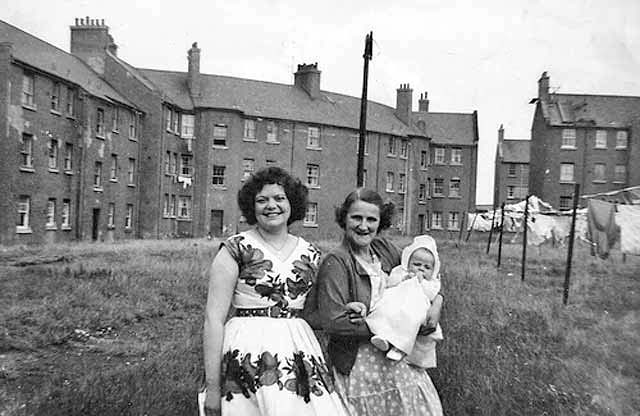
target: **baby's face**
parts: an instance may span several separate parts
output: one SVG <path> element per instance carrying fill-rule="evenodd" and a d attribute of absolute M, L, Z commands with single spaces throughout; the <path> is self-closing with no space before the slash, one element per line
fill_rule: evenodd
<path fill-rule="evenodd" d="M 431 279 L 434 269 L 435 260 L 433 255 L 428 249 L 420 248 L 413 252 L 409 258 L 408 267 L 408 272 L 412 274 L 419 274 L 425 279 Z"/>

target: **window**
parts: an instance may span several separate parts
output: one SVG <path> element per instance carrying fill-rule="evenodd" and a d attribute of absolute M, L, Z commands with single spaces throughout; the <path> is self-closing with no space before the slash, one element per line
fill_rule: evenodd
<path fill-rule="evenodd" d="M 387 141 L 387 154 L 390 156 L 395 156 L 397 153 L 396 145 L 396 141 L 395 137 L 389 137 Z"/>
<path fill-rule="evenodd" d="M 308 127 L 307 147 L 314 148 L 320 148 L 320 129 L 317 127 Z"/>
<path fill-rule="evenodd" d="M 182 114 L 181 119 L 182 117 L 181 124 L 182 125 L 181 132 L 181 138 L 193 138 L 195 133 L 195 115 L 186 114 Z"/>
<path fill-rule="evenodd" d="M 170 197 L 168 193 L 165 193 L 164 195 L 163 214 L 164 217 L 168 217 L 170 213 Z"/>
<path fill-rule="evenodd" d="M 276 123 L 273 121 L 268 121 L 266 125 L 266 141 L 269 143 L 277 143 L 278 141 L 278 129 Z"/>
<path fill-rule="evenodd" d="M 256 126 L 255 125 L 255 120 L 247 119 L 245 120 L 244 121 L 244 137 L 243 135 L 244 140 L 255 141 L 256 136 L 255 135 Z"/>
<path fill-rule="evenodd" d="M 560 196 L 560 201 L 559 206 L 561 210 L 567 210 L 572 208 L 573 197 L 571 196 Z"/>
<path fill-rule="evenodd" d="M 225 166 L 215 165 L 213 167 L 212 184 L 218 186 L 224 186 L 225 184 Z"/>
<path fill-rule="evenodd" d="M 127 204 L 126 214 L 125 219 L 125 229 L 130 229 L 132 228 L 133 220 L 133 205 L 131 204 Z"/>
<path fill-rule="evenodd" d="M 434 211 L 433 213 L 432 211 L 431 224 L 431 228 L 434 229 L 442 229 L 442 213 L 438 211 Z"/>
<path fill-rule="evenodd" d="M 255 170 L 255 159 L 246 158 L 244 159 L 243 160 L 243 175 L 242 179 L 244 180 L 249 178 L 253 173 Z"/>
<path fill-rule="evenodd" d="M 94 165 L 94 177 L 93 184 L 94 188 L 101 188 L 102 182 L 101 183 L 102 169 L 102 162 L 98 161 L 96 161 Z"/>
<path fill-rule="evenodd" d="M 131 139 L 135 139 L 137 138 L 138 128 L 138 121 L 139 121 L 137 112 L 131 111 L 130 110 L 129 117 L 129 138 Z"/>
<path fill-rule="evenodd" d="M 110 230 L 111 229 L 115 228 L 115 203 L 109 203 L 108 207 L 107 220 L 107 226 Z"/>
<path fill-rule="evenodd" d="M 515 163 L 509 163 L 508 166 L 508 176 L 510 177 L 514 177 L 516 176 L 516 172 L 517 166 Z"/>
<path fill-rule="evenodd" d="M 48 145 L 48 166 L 50 170 L 58 170 L 58 140 L 54 139 L 50 139 Z"/>
<path fill-rule="evenodd" d="M 165 128 L 167 131 L 171 131 L 172 127 L 172 123 L 173 111 L 169 108 L 167 106 L 165 113 Z"/>
<path fill-rule="evenodd" d="M 362 187 L 366 187 L 367 185 L 367 170 L 365 169 L 363 169 L 363 177 L 362 175 L 363 180 L 362 183 Z"/>
<path fill-rule="evenodd" d="M 172 152 L 167 150 L 165 153 L 164 164 L 165 170 L 164 168 L 165 174 L 171 174 L 171 157 L 172 157 L 171 153 Z"/>
<path fill-rule="evenodd" d="M 171 217 L 175 217 L 177 212 L 177 199 L 175 194 L 172 194 L 171 196 L 170 209 L 170 215 Z"/>
<path fill-rule="evenodd" d="M 18 213 L 17 232 L 30 232 L 30 197 L 22 194 L 19 198 L 17 207 Z"/>
<path fill-rule="evenodd" d="M 615 182 L 619 182 L 623 183 L 626 182 L 626 166 L 624 165 L 616 165 L 615 168 Z"/>
<path fill-rule="evenodd" d="M 560 182 L 573 182 L 574 180 L 574 164 L 572 163 L 562 163 L 560 167 Z"/>
<path fill-rule="evenodd" d="M 189 177 L 192 176 L 192 170 L 193 172 L 192 163 L 192 159 L 193 159 L 191 155 L 187 155 L 183 154 L 181 156 L 181 160 L 180 175 Z"/>
<path fill-rule="evenodd" d="M 127 173 L 128 181 L 128 185 L 134 185 L 135 183 L 135 170 L 136 160 L 133 158 L 129 158 L 128 161 L 128 169 Z"/>
<path fill-rule="evenodd" d="M 462 165 L 462 149 L 460 148 L 452 148 L 451 151 L 451 164 L 460 165 Z"/>
<path fill-rule="evenodd" d="M 616 136 L 616 149 L 626 149 L 627 147 L 628 136 L 627 135 L 627 131 L 617 131 Z"/>
<path fill-rule="evenodd" d="M 76 96 L 75 89 L 71 88 L 68 87 L 66 93 L 66 112 L 67 116 L 74 116 L 75 114 L 75 98 Z"/>
<path fill-rule="evenodd" d="M 227 126 L 225 125 L 217 124 L 214 126 L 213 135 L 213 145 L 216 146 L 225 146 L 227 145 L 226 140 L 227 142 Z"/>
<path fill-rule="evenodd" d="M 170 172 L 172 175 L 176 175 L 178 170 L 178 154 L 175 152 L 174 151 L 171 155 L 170 162 Z"/>
<path fill-rule="evenodd" d="M 316 188 L 319 187 L 319 166 L 314 164 L 307 164 L 307 186 Z"/>
<path fill-rule="evenodd" d="M 60 100 L 61 86 L 59 82 L 54 82 L 52 87 L 51 96 L 51 111 L 55 112 L 59 112 L 60 110 Z"/>
<path fill-rule="evenodd" d="M 562 141 L 561 148 L 568 149 L 575 149 L 576 147 L 576 130 L 574 129 L 563 129 L 562 132 Z"/>
<path fill-rule="evenodd" d="M 70 219 L 71 201 L 68 199 L 64 199 L 63 202 L 61 214 L 61 225 L 62 229 L 69 229 L 71 228 Z"/>
<path fill-rule="evenodd" d="M 105 132 L 104 117 L 104 110 L 102 109 L 97 109 L 96 126 L 96 135 L 99 137 L 104 137 Z"/>
<path fill-rule="evenodd" d="M 20 151 L 21 155 L 21 161 L 22 167 L 33 168 L 33 160 L 32 156 L 33 152 L 33 138 L 30 134 L 23 133 L 22 138 Z"/>
<path fill-rule="evenodd" d="M 434 181 L 434 186 L 433 195 L 436 196 L 443 196 L 444 194 L 444 179 L 442 178 L 435 178 Z"/>
<path fill-rule="evenodd" d="M 420 154 L 420 167 L 424 169 L 425 168 L 427 168 L 428 164 L 428 154 L 426 150 L 422 150 Z"/>
<path fill-rule="evenodd" d="M 112 131 L 117 132 L 119 131 L 119 125 L 120 121 L 119 120 L 120 116 L 120 112 L 118 107 L 114 107 L 112 111 Z"/>
<path fill-rule="evenodd" d="M 461 182 L 460 178 L 455 178 L 455 177 L 450 179 L 449 184 L 449 197 L 459 197 L 461 196 L 460 191 L 461 186 Z"/>
<path fill-rule="evenodd" d="M 448 225 L 448 229 L 451 230 L 459 230 L 460 226 L 460 213 L 458 212 L 449 212 Z"/>
<path fill-rule="evenodd" d="M 515 189 L 515 197 L 519 199 L 526 199 L 528 194 L 528 187 L 524 186 L 516 186 Z"/>
<path fill-rule="evenodd" d="M 406 140 L 401 140 L 400 143 L 400 157 L 403 158 L 407 158 L 408 156 L 408 141 Z"/>
<path fill-rule="evenodd" d="M 172 130 L 175 134 L 179 134 L 180 130 L 180 113 L 176 111 L 172 112 Z"/>
<path fill-rule="evenodd" d="M 55 229 L 56 227 L 56 200 L 52 198 L 51 198 L 47 200 L 46 222 L 45 227 L 48 229 Z"/>
<path fill-rule="evenodd" d="M 278 166 L 278 162 L 275 160 L 267 159 L 266 161 L 266 165 L 267 167 L 274 166 Z"/>
<path fill-rule="evenodd" d="M 23 75 L 22 96 L 22 104 L 31 107 L 35 107 L 34 94 L 35 78 L 33 74 L 25 72 Z"/>
<path fill-rule="evenodd" d="M 508 199 L 512 199 L 515 198 L 515 186 L 508 186 L 507 189 L 507 197 Z"/>
<path fill-rule="evenodd" d="M 420 202 L 424 202 L 426 199 L 426 184 L 422 183 L 419 185 L 418 199 Z"/>
<path fill-rule="evenodd" d="M 65 143 L 64 164 L 64 168 L 65 172 L 72 172 L 73 166 L 73 144 L 69 143 Z"/>
<path fill-rule="evenodd" d="M 427 188 L 426 186 L 427 197 L 429 197 L 431 192 L 431 178 L 428 178 L 427 181 Z"/>
<path fill-rule="evenodd" d="M 118 169 L 117 155 L 113 154 L 112 153 L 111 158 L 110 177 L 110 181 L 117 182 L 117 167 Z"/>
<path fill-rule="evenodd" d="M 405 193 L 406 191 L 406 175 L 401 173 L 400 175 L 399 173 L 399 186 L 398 193 Z"/>
<path fill-rule="evenodd" d="M 600 163 L 596 163 L 594 166 L 594 177 L 593 181 L 596 182 L 606 182 L 606 164 Z"/>
<path fill-rule="evenodd" d="M 405 224 L 404 209 L 403 207 L 400 207 L 396 215 L 396 227 L 399 231 L 400 230 L 404 229 Z"/>
<path fill-rule="evenodd" d="M 191 197 L 189 196 L 180 196 L 179 199 L 179 207 L 178 214 L 179 218 L 188 219 L 186 218 L 191 218 Z"/>
<path fill-rule="evenodd" d="M 306 212 L 304 220 L 304 225 L 309 226 L 316 226 L 318 217 L 317 218 L 318 208 L 317 203 L 312 202 L 308 202 Z"/>
<path fill-rule="evenodd" d="M 437 164 L 445 164 L 445 149 L 443 148 L 435 148 L 434 151 L 434 163 Z"/>
<path fill-rule="evenodd" d="M 364 137 L 364 150 L 363 152 L 366 156 L 369 152 L 369 138 L 367 134 L 365 134 Z M 357 145 L 358 152 L 359 151 L 360 143 L 360 136 L 358 135 L 354 137 L 356 137 Z"/>
<path fill-rule="evenodd" d="M 393 172 L 387 172 L 386 179 L 386 191 L 389 192 L 393 192 L 394 190 L 394 180 L 395 180 Z"/>
<path fill-rule="evenodd" d="M 597 130 L 596 133 L 595 144 L 595 148 L 604 149 L 608 148 L 607 147 L 607 134 L 606 130 Z"/>

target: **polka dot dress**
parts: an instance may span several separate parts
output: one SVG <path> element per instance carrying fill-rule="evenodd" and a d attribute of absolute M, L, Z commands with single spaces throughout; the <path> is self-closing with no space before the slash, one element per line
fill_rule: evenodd
<path fill-rule="evenodd" d="M 419 416 L 439 416 L 443 414 L 440 400 L 436 389 L 426 371 L 417 367 L 410 366 L 404 359 L 400 361 L 392 361 L 386 358 L 383 352 L 368 344 L 360 345 L 355 363 L 349 376 L 343 375 L 335 371 L 335 386 L 346 405 L 350 414 L 356 416 L 386 416 L 390 415 Z"/>

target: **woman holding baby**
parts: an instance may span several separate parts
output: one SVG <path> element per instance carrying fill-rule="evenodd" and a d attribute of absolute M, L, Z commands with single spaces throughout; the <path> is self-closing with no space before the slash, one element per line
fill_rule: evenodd
<path fill-rule="evenodd" d="M 322 326 L 329 335 L 328 357 L 335 379 L 335 387 L 351 415 L 442 415 L 442 408 L 438 394 L 428 374 L 420 364 L 420 357 L 413 357 L 411 351 L 416 337 L 409 343 L 383 331 L 379 333 L 374 329 L 385 328 L 384 317 L 373 319 L 377 304 L 382 309 L 384 294 L 390 285 L 419 287 L 424 277 L 437 276 L 433 268 L 439 265 L 435 243 L 417 244 L 416 255 L 401 255 L 398 248 L 377 234 L 391 225 L 393 205 L 384 203 L 378 192 L 360 188 L 350 193 L 336 212 L 336 220 L 344 232 L 342 243 L 325 256 L 318 272 L 316 291 L 307 302 L 306 308 L 314 309 Z M 435 295 L 433 286 L 423 285 L 425 290 L 411 290 L 403 292 L 422 296 L 423 304 L 416 305 L 418 312 L 414 325 L 419 334 L 417 338 L 426 337 L 428 332 L 439 333 L 438 322 L 443 299 L 439 292 L 439 279 Z M 394 276 L 391 280 L 389 275 L 395 267 Z M 397 273 L 402 266 L 404 271 Z"/>

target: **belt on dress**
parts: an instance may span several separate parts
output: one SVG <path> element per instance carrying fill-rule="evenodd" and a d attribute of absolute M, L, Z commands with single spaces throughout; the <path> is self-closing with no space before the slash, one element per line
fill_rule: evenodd
<path fill-rule="evenodd" d="M 279 306 L 275 305 L 270 307 L 258 308 L 238 308 L 235 312 L 235 316 L 240 317 L 260 317 L 283 318 L 294 318 L 302 316 L 302 309 L 293 309 L 283 308 Z"/>

